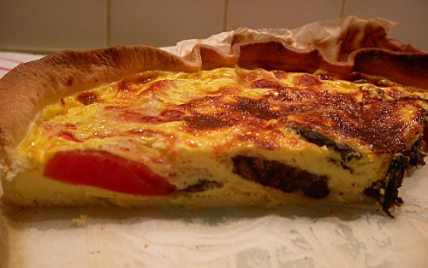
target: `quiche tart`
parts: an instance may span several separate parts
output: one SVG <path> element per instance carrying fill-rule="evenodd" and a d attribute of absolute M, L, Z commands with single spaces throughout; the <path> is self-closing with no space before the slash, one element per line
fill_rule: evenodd
<path fill-rule="evenodd" d="M 196 45 L 188 55 L 181 57 L 150 46 L 129 46 L 81 51 L 63 51 L 17 67 L 0 80 L 0 173 L 3 192 L 2 200 L 5 205 L 23 207 L 114 205 L 129 207 L 178 205 L 190 207 L 247 206 L 267 206 L 284 204 L 333 202 L 346 203 L 380 203 L 384 211 L 390 214 L 390 208 L 402 202 L 397 193 L 407 169 L 423 165 L 424 130 L 427 116 L 428 54 L 412 47 L 404 46 L 379 34 L 379 26 L 368 24 L 364 26 L 365 38 L 347 39 L 334 59 L 319 47 L 301 51 L 276 38 L 255 41 L 252 35 L 235 34 L 228 54 L 208 45 Z"/>

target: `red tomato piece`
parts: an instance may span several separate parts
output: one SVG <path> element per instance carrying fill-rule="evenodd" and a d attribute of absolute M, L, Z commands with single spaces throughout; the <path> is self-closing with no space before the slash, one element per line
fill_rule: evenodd
<path fill-rule="evenodd" d="M 44 175 L 52 179 L 64 182 L 83 185 L 92 186 L 117 192 L 138 195 L 166 195 L 176 190 L 175 186 L 171 185 L 166 179 L 154 173 L 142 163 L 132 161 L 105 151 L 62 151 L 56 153 L 47 164 Z"/>

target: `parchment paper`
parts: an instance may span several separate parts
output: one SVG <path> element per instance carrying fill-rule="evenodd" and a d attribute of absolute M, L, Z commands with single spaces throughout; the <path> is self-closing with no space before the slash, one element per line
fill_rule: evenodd
<path fill-rule="evenodd" d="M 380 18 L 373 18 L 368 20 L 364 20 L 354 16 L 349 16 L 344 18 L 333 20 L 329 20 L 311 23 L 291 30 L 282 28 L 269 28 L 261 29 L 239 28 L 235 30 L 221 33 L 213 35 L 205 39 L 193 39 L 180 41 L 174 46 L 164 48 L 165 50 L 183 57 L 189 55 L 193 47 L 198 44 L 212 45 L 225 53 L 229 53 L 234 36 L 238 34 L 244 34 L 253 41 L 260 41 L 274 38 L 282 40 L 288 45 L 300 50 L 308 50 L 316 48 L 322 50 L 323 54 L 331 60 L 337 60 L 341 46 L 346 38 L 353 38 L 355 47 L 349 49 L 357 48 L 367 31 L 378 31 L 377 38 L 383 40 L 383 34 L 386 34 L 396 23 L 392 21 Z M 395 43 L 395 41 L 385 36 L 389 42 Z M 399 48 L 401 44 L 394 44 Z M 371 26 L 366 28 L 367 24 Z"/>
<path fill-rule="evenodd" d="M 428 166 L 412 172 L 400 190 L 400 195 L 406 203 L 394 212 L 394 219 L 378 211 L 380 206 L 352 206 L 328 205 L 321 207 L 310 207 L 286 206 L 271 208 L 224 208 L 190 211 L 179 208 L 138 209 L 100 208 L 12 210 L 3 209 L 0 219 L 0 268 L 35 268 L 58 267 L 64 268 L 157 267 L 220 267 L 241 268 L 260 267 L 275 268 L 356 267 L 375 268 L 428 267 Z M 288 43 L 300 48 L 308 48 L 310 43 L 321 43 L 337 47 L 338 41 L 334 39 L 354 17 L 318 23 L 293 30 L 279 29 L 252 30 L 243 28 L 236 30 L 242 32 L 254 32 L 257 38 L 281 38 Z M 226 52 L 230 49 L 232 31 L 218 34 L 203 40 L 186 40 L 164 49 L 183 56 L 187 55 L 192 47 L 198 43 L 214 45 Z M 387 28 L 393 26 L 392 22 L 380 19 L 376 20 Z M 336 56 L 333 48 L 331 58 Z"/>

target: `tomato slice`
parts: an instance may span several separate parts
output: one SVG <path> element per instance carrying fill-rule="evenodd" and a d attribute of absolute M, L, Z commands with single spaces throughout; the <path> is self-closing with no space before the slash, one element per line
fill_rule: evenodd
<path fill-rule="evenodd" d="M 44 175 L 49 178 L 64 182 L 83 185 L 92 186 L 117 192 L 130 194 L 151 196 L 156 195 L 166 195 L 176 190 L 175 186 L 171 185 L 166 179 L 152 172 L 148 167 L 141 163 L 123 158 L 105 151 L 59 151 L 53 156 L 48 163 L 45 170 Z"/>

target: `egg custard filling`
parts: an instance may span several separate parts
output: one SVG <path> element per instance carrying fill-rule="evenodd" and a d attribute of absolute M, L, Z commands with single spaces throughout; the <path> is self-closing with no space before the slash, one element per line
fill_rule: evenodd
<path fill-rule="evenodd" d="M 21 168 L 5 185 L 6 201 L 24 206 L 71 206 L 81 204 L 82 197 L 86 204 L 113 204 L 127 206 L 156 205 L 179 205 L 200 207 L 254 205 L 272 205 L 317 201 L 328 201 L 346 203 L 381 203 L 385 211 L 400 201 L 397 190 L 407 169 L 423 164 L 422 146 L 427 104 L 425 93 L 421 90 L 406 87 L 384 79 L 356 74 L 350 80 L 343 80 L 318 72 L 313 74 L 260 69 L 219 68 L 192 73 L 161 71 L 149 71 L 63 98 L 47 106 L 39 113 L 28 134 L 14 152 Z"/>

